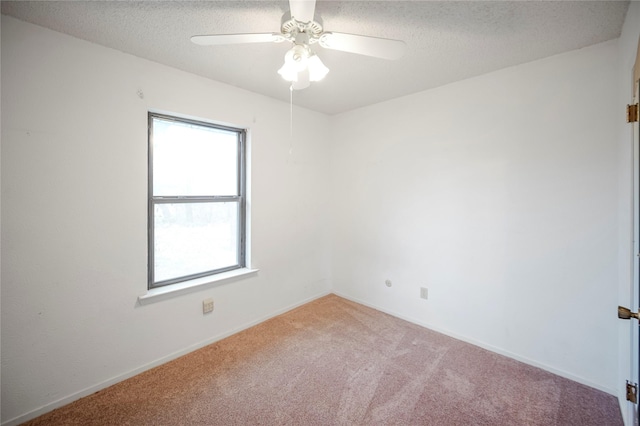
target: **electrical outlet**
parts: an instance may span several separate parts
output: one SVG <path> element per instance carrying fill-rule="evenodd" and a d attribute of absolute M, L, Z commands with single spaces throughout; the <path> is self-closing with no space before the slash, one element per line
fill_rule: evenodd
<path fill-rule="evenodd" d="M 428 289 L 424 287 L 421 287 L 420 290 L 420 298 L 427 300 L 428 298 Z"/>
<path fill-rule="evenodd" d="M 203 314 L 209 313 L 213 312 L 214 308 L 214 302 L 212 298 L 207 299 L 203 300 Z"/>

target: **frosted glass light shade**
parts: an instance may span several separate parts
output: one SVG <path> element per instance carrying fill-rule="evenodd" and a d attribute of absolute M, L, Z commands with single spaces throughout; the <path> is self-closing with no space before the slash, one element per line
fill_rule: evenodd
<path fill-rule="evenodd" d="M 309 86 L 309 82 L 322 80 L 327 74 L 329 70 L 322 62 L 318 56 L 311 53 L 310 49 L 305 45 L 295 44 L 285 55 L 285 60 L 283 65 L 278 71 L 284 80 L 295 83 L 292 87 L 297 90 L 305 88 Z"/>
<path fill-rule="evenodd" d="M 329 70 L 322 62 L 318 56 L 315 54 L 308 59 L 307 64 L 308 69 L 309 73 L 309 81 L 320 81 L 328 74 Z"/>
<path fill-rule="evenodd" d="M 284 80 L 291 82 L 293 82 L 297 81 L 298 77 L 297 78 L 298 72 L 298 71 L 290 66 L 285 62 L 285 64 L 278 70 L 278 74 L 280 74 Z"/>

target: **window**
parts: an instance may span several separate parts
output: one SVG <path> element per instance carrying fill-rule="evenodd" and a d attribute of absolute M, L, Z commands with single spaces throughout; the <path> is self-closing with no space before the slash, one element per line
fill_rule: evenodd
<path fill-rule="evenodd" d="M 245 267 L 245 130 L 153 113 L 149 113 L 149 180 L 148 185 L 149 289 Z"/>

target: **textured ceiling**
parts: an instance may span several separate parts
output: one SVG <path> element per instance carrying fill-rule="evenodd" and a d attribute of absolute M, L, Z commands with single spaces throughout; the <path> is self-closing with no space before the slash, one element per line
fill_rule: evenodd
<path fill-rule="evenodd" d="M 316 17 L 322 20 L 325 30 L 404 40 L 408 47 L 404 57 L 395 62 L 313 47 L 331 71 L 326 79 L 294 94 L 294 103 L 313 110 L 333 114 L 431 88 L 503 68 L 618 38 L 629 2 L 609 1 L 445 1 L 336 1 L 317 1 Z M 2 1 L 2 13 L 86 40 L 281 100 L 289 101 L 288 85 L 277 73 L 290 43 L 202 47 L 189 42 L 192 35 L 266 32 L 279 32 L 281 17 L 290 8 L 286 1 L 38 1 Z"/>

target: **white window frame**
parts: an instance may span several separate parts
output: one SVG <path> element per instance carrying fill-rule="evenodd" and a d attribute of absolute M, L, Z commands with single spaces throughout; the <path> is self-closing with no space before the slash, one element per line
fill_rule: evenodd
<path fill-rule="evenodd" d="M 148 289 L 170 288 L 171 285 L 179 284 L 205 277 L 210 277 L 218 275 L 222 277 L 235 270 L 245 268 L 247 259 L 246 236 L 247 229 L 246 198 L 246 129 L 237 128 L 213 123 L 207 121 L 197 120 L 159 113 L 149 112 L 148 117 Z M 169 196 L 153 196 L 153 125 L 154 119 L 172 121 L 237 133 L 238 159 L 237 169 L 238 177 L 238 195 L 219 195 L 211 194 L 195 196 L 187 196 L 176 194 Z M 202 203 L 205 202 L 231 202 L 238 203 L 238 243 L 237 264 L 219 269 L 201 272 L 157 282 L 154 276 L 155 269 L 154 250 L 155 243 L 154 230 L 154 213 L 156 205 L 164 203 Z"/>

